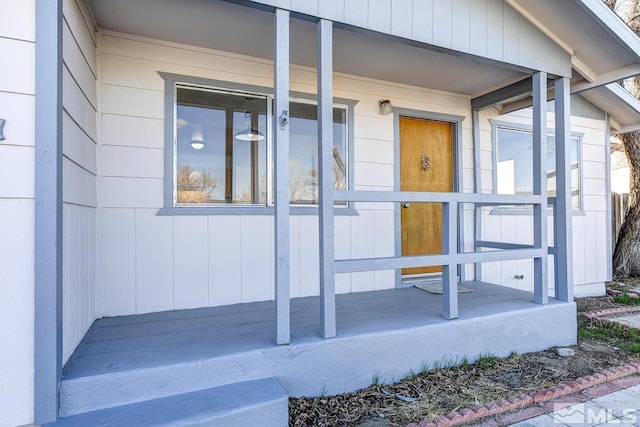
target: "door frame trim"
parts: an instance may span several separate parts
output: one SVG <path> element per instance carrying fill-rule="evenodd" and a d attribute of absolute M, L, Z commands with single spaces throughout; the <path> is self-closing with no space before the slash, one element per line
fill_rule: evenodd
<path fill-rule="evenodd" d="M 453 177 L 453 192 L 461 191 L 463 179 L 462 150 L 462 123 L 466 117 L 427 111 L 393 107 L 394 121 L 394 191 L 400 191 L 400 118 L 406 118 L 421 119 L 448 123 L 452 125 L 452 148 L 453 166 L 454 170 Z M 400 257 L 401 253 L 401 226 L 399 205 L 395 205 L 394 213 L 395 255 Z M 458 218 L 458 250 L 463 247 L 464 241 L 464 221 L 460 221 L 463 217 L 462 206 L 459 206 L 457 214 Z M 395 288 L 407 287 L 402 285 L 402 276 L 401 269 L 395 269 Z M 461 281 L 465 280 L 463 266 L 458 266 L 457 274 Z"/>

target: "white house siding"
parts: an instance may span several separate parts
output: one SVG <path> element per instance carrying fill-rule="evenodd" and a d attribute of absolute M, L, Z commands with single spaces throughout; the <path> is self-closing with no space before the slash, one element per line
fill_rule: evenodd
<path fill-rule="evenodd" d="M 606 166 L 605 121 L 578 117 L 571 117 L 571 131 L 582 134 L 581 156 L 583 204 L 581 210 L 573 210 L 573 256 L 574 290 L 576 297 L 604 293 L 604 282 L 608 280 L 606 248 L 610 241 L 607 236 L 606 211 L 608 204 L 606 196 Z M 532 215 L 520 214 L 497 213 L 485 207 L 482 217 L 482 235 L 485 240 L 500 241 L 514 243 L 533 244 Z M 532 290 L 533 276 L 532 260 L 518 260 L 489 263 L 483 264 L 482 275 L 483 280 L 525 290 Z M 481 130 L 482 172 L 482 187 L 485 192 L 492 192 L 492 148 L 493 150 L 491 123 L 486 119 L 492 119 L 519 124 L 531 125 L 531 110 L 527 109 L 500 117 L 495 109 L 482 113 Z M 553 256 L 549 256 L 549 288 L 553 290 Z M 548 225 L 548 243 L 553 244 L 552 219 L 550 214 Z M 548 113 L 548 129 L 554 129 L 554 114 Z M 523 280 L 516 279 L 515 275 L 525 275 Z"/>
<path fill-rule="evenodd" d="M 273 298 L 273 217 L 256 215 L 156 216 L 163 203 L 164 167 L 164 82 L 157 71 L 272 87 L 273 66 L 269 61 L 105 31 L 100 36 L 100 153 L 102 191 L 98 269 L 97 310 L 99 315 L 113 315 L 247 302 Z M 379 115 L 378 100 L 387 97 L 397 107 L 468 117 L 463 123 L 465 170 L 465 189 L 473 189 L 470 101 L 468 97 L 339 74 L 334 80 L 335 96 L 355 100 L 354 183 L 356 189 L 392 189 L 394 181 L 394 123 L 392 115 Z M 394 255 L 394 220 L 392 204 L 357 204 L 358 216 L 336 216 L 336 255 L 339 259 Z M 318 230 L 316 216 L 291 216 L 291 296 L 318 295 Z M 336 286 L 340 293 L 394 288 L 396 279 L 393 271 L 348 274 L 338 276 Z M 291 90 L 314 94 L 316 77 L 314 70 L 292 66 Z"/>
<path fill-rule="evenodd" d="M 97 136 L 97 92 L 96 79 L 97 75 L 96 48 L 94 24 L 82 0 L 64 0 L 63 5 L 63 231 L 63 361 L 67 360 L 95 318 L 96 213 L 97 201 L 96 179 L 97 173 L 96 146 Z"/>
<path fill-rule="evenodd" d="M 6 427 L 33 423 L 33 401 L 34 307 L 34 190 L 35 50 L 35 1 L 0 0 L 0 14 L 3 18 L 3 23 L 0 27 L 0 51 L 6 60 L 0 70 L 0 117 L 6 120 L 4 131 L 6 139 L 0 142 L 0 325 L 0 340 L 2 347 L 0 354 L 0 426 Z"/>
<path fill-rule="evenodd" d="M 503 0 L 365 0 L 253 0 L 254 2 L 282 8 L 347 24 L 456 51 L 542 71 L 557 75 L 571 77 L 571 71 L 566 52 L 536 28 Z"/>

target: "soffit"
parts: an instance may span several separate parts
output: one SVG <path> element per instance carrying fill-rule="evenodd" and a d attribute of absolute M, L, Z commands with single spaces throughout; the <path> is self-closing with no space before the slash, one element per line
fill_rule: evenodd
<path fill-rule="evenodd" d="M 588 80 L 605 73 L 631 66 L 637 65 L 640 60 L 640 41 L 620 18 L 607 8 L 601 0 L 506 0 L 515 8 L 554 40 L 560 41 L 573 57 L 574 66 Z"/>
<path fill-rule="evenodd" d="M 99 28 L 152 38 L 229 52 L 272 60 L 273 48 L 273 13 L 220 1 L 200 0 L 89 0 Z M 427 49 L 425 45 L 413 45 L 399 39 L 385 36 L 373 32 L 336 28 L 334 32 L 334 70 L 343 73 L 467 95 L 477 94 L 527 76 L 523 70 L 516 70 L 494 62 L 481 62 L 469 56 L 455 56 L 439 51 Z M 296 19 L 291 19 L 291 63 L 315 68 L 316 58 L 316 27 L 313 23 Z"/>
<path fill-rule="evenodd" d="M 614 83 L 590 90 L 579 94 L 584 98 L 602 110 L 608 112 L 612 120 L 613 133 L 623 133 L 634 130 L 640 129 L 640 101 L 627 92 L 625 89 Z"/>

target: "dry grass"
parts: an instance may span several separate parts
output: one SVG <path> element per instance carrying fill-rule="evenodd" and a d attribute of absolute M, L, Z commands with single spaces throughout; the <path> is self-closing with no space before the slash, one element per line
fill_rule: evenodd
<path fill-rule="evenodd" d="M 580 338 L 578 344 L 571 347 L 577 352 L 575 357 L 561 358 L 554 349 L 521 355 L 515 354 L 503 359 L 486 356 L 473 363 L 462 361 L 455 366 L 424 370 L 393 384 L 375 384 L 353 393 L 315 398 L 291 398 L 289 403 L 290 425 L 295 427 L 308 426 L 351 426 L 372 427 L 399 426 L 446 414 L 452 411 L 504 398 L 520 392 L 528 392 L 575 379 L 614 366 L 640 360 L 636 354 L 623 350 L 618 350 L 616 343 L 606 337 L 600 339 L 583 334 L 589 338 Z M 613 307 L 619 305 L 610 297 L 579 299 L 577 308 L 581 312 Z M 578 328 L 584 330 L 595 326 L 581 321 Z M 451 365 L 448 361 L 441 365 Z"/>

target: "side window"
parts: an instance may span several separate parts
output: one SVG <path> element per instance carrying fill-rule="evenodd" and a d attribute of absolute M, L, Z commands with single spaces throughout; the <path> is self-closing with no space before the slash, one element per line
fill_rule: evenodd
<path fill-rule="evenodd" d="M 496 190 L 498 194 L 533 194 L 533 136 L 531 131 L 499 126 L 495 130 L 496 144 Z M 575 210 L 580 208 L 580 190 L 579 149 L 580 139 L 577 135 L 571 137 L 571 180 L 572 206 Z M 554 135 L 548 135 L 546 163 L 547 181 L 547 192 L 549 197 L 555 197 L 556 193 L 555 148 L 555 139 Z"/>
<path fill-rule="evenodd" d="M 299 101 L 290 101 L 290 204 L 318 204 L 318 138 L 317 107 L 316 103 L 307 103 Z M 347 188 L 347 166 L 348 162 L 347 155 L 347 107 L 337 106 L 333 110 L 333 137 L 334 141 L 333 154 L 333 188 L 343 190 Z"/>
<path fill-rule="evenodd" d="M 244 91 L 231 82 L 228 89 L 206 85 L 199 79 L 176 80 L 179 76 L 160 73 L 165 78 L 167 122 L 165 126 L 166 137 L 165 152 L 165 214 L 177 213 L 173 208 L 191 207 L 210 208 L 190 211 L 203 214 L 221 212 L 215 208 L 221 206 L 252 207 L 267 207 L 273 205 L 273 136 L 271 132 L 273 118 L 272 111 L 273 97 L 267 88 L 249 87 Z M 318 129 L 316 100 L 295 98 L 290 100 L 290 160 L 289 164 L 290 186 L 290 202 L 292 206 L 312 206 L 318 204 Z M 348 188 L 350 161 L 350 107 L 355 104 L 345 99 L 343 104 L 335 104 L 333 110 L 333 187 L 340 190 Z M 346 202 L 335 204 L 345 206 Z"/>
<path fill-rule="evenodd" d="M 265 205 L 267 201 L 267 140 L 266 136 L 267 98 L 261 95 L 228 93 L 178 86 L 176 90 L 175 149 L 175 205 L 212 204 L 242 204 Z"/>

